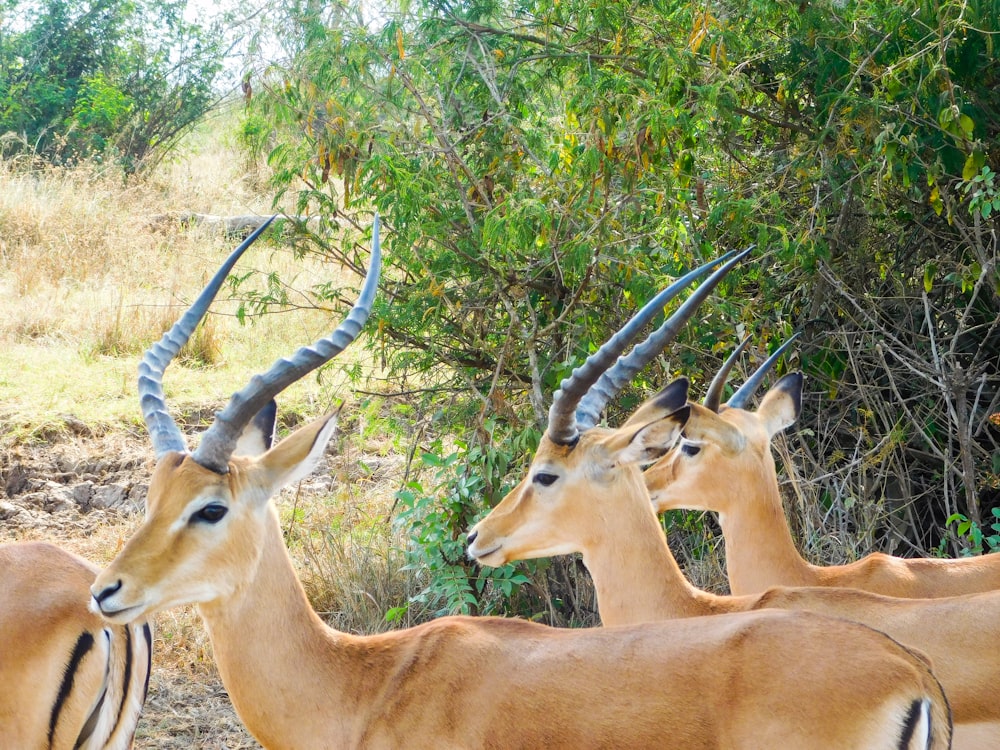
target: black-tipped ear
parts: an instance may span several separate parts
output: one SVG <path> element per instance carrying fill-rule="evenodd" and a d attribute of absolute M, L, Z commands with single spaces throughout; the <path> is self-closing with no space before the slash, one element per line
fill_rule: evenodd
<path fill-rule="evenodd" d="M 630 430 L 628 426 L 619 429 L 610 437 L 606 444 L 609 450 L 616 453 L 616 462 L 621 464 L 646 463 L 656 460 L 666 454 L 673 446 L 680 435 L 690 415 L 691 407 L 686 404 L 678 409 L 643 424 L 634 425 Z"/>
<path fill-rule="evenodd" d="M 255 416 L 251 423 L 255 429 L 259 430 L 264 438 L 265 446 L 265 450 L 269 449 L 273 446 L 276 435 L 276 423 L 277 407 L 276 400 L 272 398 Z"/>
<path fill-rule="evenodd" d="M 254 417 L 241 433 L 234 451 L 234 455 L 259 456 L 271 448 L 275 441 L 277 405 L 275 400 L 271 399 Z"/>
<path fill-rule="evenodd" d="M 674 411 L 671 416 L 671 419 L 680 424 L 682 428 L 686 424 L 690 417 L 691 411 L 691 407 L 687 402 L 684 406 Z"/>
<path fill-rule="evenodd" d="M 794 372 L 785 375 L 775 384 L 774 389 L 785 393 L 792 399 L 796 418 L 801 414 L 802 394 L 804 382 L 804 375 L 800 372 Z"/>
<path fill-rule="evenodd" d="M 785 429 L 795 423 L 801 411 L 803 382 L 804 378 L 800 371 L 785 375 L 766 393 L 756 413 L 761 420 L 769 435 L 773 437 L 776 433 Z"/>
<path fill-rule="evenodd" d="M 643 403 L 629 418 L 623 426 L 625 428 L 644 425 L 656 420 L 663 419 L 665 415 L 675 414 L 687 405 L 688 383 L 687 378 L 681 377 L 674 381 Z"/>
<path fill-rule="evenodd" d="M 650 400 L 657 406 L 669 412 L 676 412 L 687 404 L 689 387 L 689 380 L 685 377 L 681 377 L 676 379 L 665 387 Z"/>

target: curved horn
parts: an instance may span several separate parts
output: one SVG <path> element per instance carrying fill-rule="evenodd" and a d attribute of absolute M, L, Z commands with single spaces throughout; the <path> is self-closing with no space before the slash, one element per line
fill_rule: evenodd
<path fill-rule="evenodd" d="M 611 365 L 641 329 L 655 317 L 669 300 L 691 283 L 707 273 L 710 269 L 733 256 L 735 251 L 730 252 L 684 275 L 658 294 L 641 309 L 597 351 L 590 355 L 584 363 L 573 370 L 570 376 L 562 381 L 554 396 L 549 412 L 547 432 L 550 439 L 559 444 L 569 445 L 575 442 L 579 433 L 577 423 L 576 408 L 589 389 Z"/>
<path fill-rule="evenodd" d="M 638 345 L 626 356 L 619 359 L 612 368 L 603 373 L 582 399 L 576 411 L 576 423 L 580 429 L 588 429 L 596 424 L 604 407 L 637 373 L 664 350 L 668 344 L 674 340 L 681 329 L 692 316 L 698 307 L 734 265 L 743 259 L 753 250 L 752 246 L 740 252 L 731 251 L 715 262 L 729 260 L 717 270 L 655 331 L 642 343 Z"/>
<path fill-rule="evenodd" d="M 751 339 L 748 334 L 725 361 L 712 380 L 704 398 L 703 405 L 714 412 L 720 412 L 722 390 L 735 363 L 745 350 Z"/>
<path fill-rule="evenodd" d="M 787 340 L 769 357 L 756 370 L 733 395 L 728 401 L 726 405 L 732 408 L 743 408 L 749 399 L 760 385 L 767 373 L 793 342 L 800 336 L 802 332 L 796 332 Z"/>
<path fill-rule="evenodd" d="M 187 448 L 184 437 L 167 410 L 162 384 L 164 370 L 188 340 L 207 311 L 233 266 L 244 252 L 277 217 L 272 215 L 232 252 L 183 316 L 153 345 L 145 352 L 138 368 L 138 389 L 141 409 L 157 458 L 170 451 L 186 452 Z"/>
<path fill-rule="evenodd" d="M 198 447 L 191 457 L 200 465 L 218 473 L 227 473 L 228 463 L 243 429 L 272 398 L 290 385 L 333 358 L 347 347 L 357 336 L 368 317 L 376 294 L 381 262 L 379 235 L 380 220 L 377 213 L 374 218 L 370 265 L 357 301 L 346 318 L 332 334 L 317 341 L 311 346 L 302 347 L 289 358 L 278 359 L 266 373 L 255 375 L 244 389 L 233 394 L 225 408 L 216 414 L 213 424 L 205 431 Z"/>

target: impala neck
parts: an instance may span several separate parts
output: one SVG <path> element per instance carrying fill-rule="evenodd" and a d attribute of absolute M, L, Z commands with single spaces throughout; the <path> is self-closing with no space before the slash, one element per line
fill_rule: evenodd
<path fill-rule="evenodd" d="M 602 518 L 603 527 L 583 552 L 583 561 L 590 573 L 594 584 L 602 623 L 606 626 L 637 623 L 709 614 L 717 598 L 692 586 L 684 576 L 669 548 L 638 469 L 631 467 L 625 470 L 628 481 L 615 489 L 616 501 L 611 513 Z"/>
<path fill-rule="evenodd" d="M 773 459 L 768 452 L 758 471 L 741 477 L 741 482 L 727 506 L 727 511 L 717 514 L 726 544 L 727 573 L 733 595 L 760 593 L 773 586 L 806 586 L 817 585 L 817 577 L 813 567 L 801 557 L 792 538 L 784 513 Z"/>
<path fill-rule="evenodd" d="M 359 716 L 357 696 L 367 694 L 360 682 L 377 670 L 364 674 L 350 663 L 352 636 L 336 632 L 324 624 L 311 607 L 296 576 L 282 537 L 276 512 L 270 503 L 262 552 L 254 574 L 231 596 L 198 606 L 209 633 L 220 675 L 241 720 L 262 744 L 268 748 L 339 747 L 352 745 L 354 719 Z"/>

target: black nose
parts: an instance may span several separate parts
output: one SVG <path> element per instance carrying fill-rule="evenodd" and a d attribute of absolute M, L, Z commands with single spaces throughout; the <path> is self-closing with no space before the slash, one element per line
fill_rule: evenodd
<path fill-rule="evenodd" d="M 478 531 L 474 531 L 467 535 L 467 544 L 471 544 L 470 545 L 474 542 L 478 535 Z"/>
<path fill-rule="evenodd" d="M 114 594 L 122 588 L 122 580 L 120 579 L 112 585 L 107 586 L 99 593 L 93 595 L 96 602 L 100 604 L 106 599 Z"/>

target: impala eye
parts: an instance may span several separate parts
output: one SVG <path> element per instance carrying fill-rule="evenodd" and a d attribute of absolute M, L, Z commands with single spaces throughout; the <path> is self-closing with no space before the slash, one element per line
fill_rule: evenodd
<path fill-rule="evenodd" d="M 558 475 L 545 472 L 539 472 L 533 475 L 532 481 L 546 487 L 550 486 L 558 479 Z"/>
<path fill-rule="evenodd" d="M 698 454 L 701 450 L 701 446 L 693 443 L 685 442 L 681 444 L 680 449 L 683 454 L 687 456 L 692 457 Z"/>
<path fill-rule="evenodd" d="M 213 503 L 206 506 L 192 515 L 192 520 L 197 521 L 201 521 L 212 524 L 219 522 L 228 512 L 228 508 L 221 504 Z"/>

